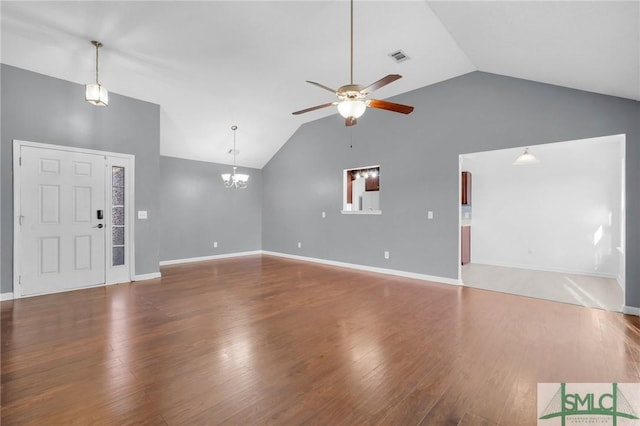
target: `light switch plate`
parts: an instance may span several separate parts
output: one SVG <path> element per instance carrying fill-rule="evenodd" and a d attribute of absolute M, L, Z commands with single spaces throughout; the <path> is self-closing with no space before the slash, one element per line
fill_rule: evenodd
<path fill-rule="evenodd" d="M 428 211 L 427 216 L 428 219 L 433 219 L 433 211 Z"/>
<path fill-rule="evenodd" d="M 148 219 L 148 213 L 149 212 L 145 211 L 140 210 L 142 211 L 138 211 L 138 219 Z"/>

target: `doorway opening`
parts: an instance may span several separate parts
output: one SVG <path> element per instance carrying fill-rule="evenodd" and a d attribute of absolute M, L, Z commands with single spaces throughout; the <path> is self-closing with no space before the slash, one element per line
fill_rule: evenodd
<path fill-rule="evenodd" d="M 625 169 L 625 135 L 594 138 L 460 155 L 460 172 L 467 172 L 473 177 L 470 203 L 460 205 L 460 260 L 459 276 L 463 285 L 621 312 L 624 306 L 625 230 Z M 527 149 L 537 160 L 523 165 L 513 163 Z"/>

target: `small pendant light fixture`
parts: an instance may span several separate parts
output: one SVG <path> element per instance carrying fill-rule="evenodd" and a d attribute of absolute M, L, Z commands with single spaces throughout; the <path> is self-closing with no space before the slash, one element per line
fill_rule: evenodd
<path fill-rule="evenodd" d="M 525 148 L 524 153 L 517 158 L 513 164 L 514 165 L 526 165 L 539 163 L 539 161 L 533 154 L 529 153 L 528 148 Z"/>
<path fill-rule="evenodd" d="M 87 84 L 85 88 L 85 97 L 86 101 L 94 105 L 99 106 L 108 106 L 108 91 L 103 85 L 99 84 L 98 73 L 99 48 L 104 46 L 101 42 L 92 39 L 91 44 L 95 46 L 96 50 L 96 60 L 95 83 Z"/>
<path fill-rule="evenodd" d="M 248 174 L 244 174 L 236 173 L 237 169 L 236 162 L 236 131 L 238 127 L 234 125 L 230 128 L 233 132 L 233 137 L 234 141 L 233 146 L 233 174 L 227 173 L 221 174 L 224 184 L 225 188 L 229 188 L 242 189 L 247 187 L 249 176 Z"/>

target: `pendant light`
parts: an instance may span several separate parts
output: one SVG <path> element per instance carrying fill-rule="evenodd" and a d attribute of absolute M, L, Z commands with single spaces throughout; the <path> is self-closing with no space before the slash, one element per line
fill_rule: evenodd
<path fill-rule="evenodd" d="M 234 125 L 230 128 L 233 132 L 233 141 L 234 139 L 233 148 L 233 173 L 227 173 L 221 174 L 224 184 L 225 188 L 243 189 L 247 187 L 249 176 L 248 174 L 243 174 L 237 173 L 236 158 L 236 131 L 238 127 Z"/>
<path fill-rule="evenodd" d="M 87 84 L 85 87 L 85 100 L 90 103 L 97 106 L 108 106 L 108 90 L 103 86 L 99 82 L 99 72 L 98 68 L 99 60 L 99 48 L 103 47 L 102 43 L 92 39 L 91 44 L 95 46 L 96 50 L 95 83 Z"/>
<path fill-rule="evenodd" d="M 526 165 L 539 163 L 539 161 L 533 154 L 529 153 L 528 148 L 525 148 L 524 152 L 517 158 L 513 164 L 516 165 Z"/>

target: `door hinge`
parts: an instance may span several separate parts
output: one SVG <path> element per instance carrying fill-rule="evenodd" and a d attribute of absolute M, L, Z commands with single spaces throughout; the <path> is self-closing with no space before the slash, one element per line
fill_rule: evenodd
<path fill-rule="evenodd" d="M 24 216 L 23 215 L 19 215 L 19 225 L 22 226 L 23 224 L 23 220 Z"/>
<path fill-rule="evenodd" d="M 19 166 L 23 165 L 22 164 L 22 159 L 23 158 L 19 157 Z"/>
<path fill-rule="evenodd" d="M 21 275 L 19 275 L 18 280 L 18 284 L 21 284 Z"/>

